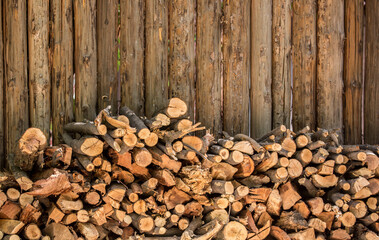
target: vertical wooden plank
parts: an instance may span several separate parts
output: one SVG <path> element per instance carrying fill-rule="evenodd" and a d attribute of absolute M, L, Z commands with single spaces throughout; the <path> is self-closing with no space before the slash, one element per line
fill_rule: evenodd
<path fill-rule="evenodd" d="M 290 128 L 291 90 L 291 0 L 273 0 L 273 11 L 272 42 L 273 46 L 272 65 L 272 108 L 273 128 L 283 124 Z"/>
<path fill-rule="evenodd" d="M 5 117 L 5 109 L 4 100 L 5 100 L 4 96 L 5 92 L 4 85 L 4 55 L 3 30 L 3 3 L 4 2 L 0 1 L 0 169 L 2 169 L 5 165 L 5 153 L 4 149 L 5 145 L 5 131 L 4 127 L 5 127 L 4 123 Z"/>
<path fill-rule="evenodd" d="M 345 27 L 346 35 L 344 53 L 344 131 L 345 143 L 350 144 L 359 144 L 362 140 L 362 96 L 363 92 L 362 88 L 363 82 L 363 32 L 364 10 L 364 0 L 345 0 Z"/>
<path fill-rule="evenodd" d="M 272 129 L 272 94 L 271 90 L 272 78 L 272 0 L 253 0 L 251 10 L 251 55 L 251 86 L 250 90 L 251 108 L 251 135 L 253 138 L 260 137 Z"/>
<path fill-rule="evenodd" d="M 52 124 L 53 144 L 55 145 L 60 143 L 63 141 L 61 137 L 63 132 L 63 126 L 73 120 L 73 65 L 74 61 L 73 30 L 73 6 L 72 0 L 50 0 L 51 28 L 50 34 L 51 48 L 51 57 L 52 101 Z"/>
<path fill-rule="evenodd" d="M 28 0 L 28 29 L 29 77 L 29 97 L 30 119 L 30 123 L 31 127 L 35 127 L 41 129 L 46 136 L 49 137 L 50 129 L 50 80 L 48 48 L 49 48 L 49 1 L 43 0 Z"/>
<path fill-rule="evenodd" d="M 340 129 L 342 134 L 343 120 L 343 107 L 342 103 L 343 83 L 343 52 L 344 30 L 344 0 L 318 0 L 317 23 L 317 121 L 318 127 L 329 129 Z"/>
<path fill-rule="evenodd" d="M 121 106 L 127 106 L 137 114 L 141 116 L 144 115 L 144 38 L 144 20 L 145 0 L 124 0 L 120 2 L 121 14 L 120 45 L 121 63 L 120 67 L 121 85 Z"/>
<path fill-rule="evenodd" d="M 250 0 L 242 0 L 240 1 L 225 1 L 223 8 L 224 21 L 223 28 L 223 58 L 224 62 L 223 81 L 223 129 L 231 134 L 236 134 L 241 133 L 248 134 L 249 128 L 249 76 L 250 54 Z"/>
<path fill-rule="evenodd" d="M 104 0 L 102 1 L 97 1 L 97 27 L 96 31 L 97 37 L 97 69 L 98 73 L 97 86 L 97 112 L 109 105 L 111 105 L 113 112 L 117 112 L 117 60 L 118 50 L 116 33 L 118 24 L 118 0 Z"/>
<path fill-rule="evenodd" d="M 315 129 L 316 121 L 316 54 L 317 50 L 316 45 L 316 18 L 317 0 L 293 0 L 293 27 L 292 36 L 293 46 L 292 50 L 293 60 L 293 107 L 292 123 L 294 131 L 298 131 L 307 125 L 312 129 Z"/>
<path fill-rule="evenodd" d="M 75 51 L 74 60 L 75 58 L 75 121 L 81 121 L 85 119 L 92 120 L 96 117 L 97 89 L 97 61 L 96 38 L 96 0 L 74 0 L 74 9 L 75 29 L 74 33 Z"/>
<path fill-rule="evenodd" d="M 222 126 L 221 111 L 222 111 L 221 100 L 222 95 L 221 90 L 221 1 L 217 0 L 197 0 L 197 20 L 196 49 L 196 69 L 197 73 L 196 88 L 196 121 L 210 129 L 215 136 L 219 136 L 222 130 Z"/>
<path fill-rule="evenodd" d="M 145 56 L 145 113 L 147 117 L 151 117 L 156 111 L 166 107 L 168 96 L 168 34 L 168 0 L 161 0 L 159 1 L 146 1 L 146 12 L 145 35 L 146 39 Z"/>
<path fill-rule="evenodd" d="M 195 26 L 194 19 L 195 21 L 195 7 L 196 1 L 190 0 L 171 0 L 169 3 L 169 14 L 170 18 L 169 23 L 169 71 L 169 98 L 178 97 L 185 101 L 188 107 L 188 113 L 192 121 L 194 118 L 195 86 Z"/>
<path fill-rule="evenodd" d="M 6 13 L 4 20 L 4 36 L 5 42 L 4 46 L 5 54 L 4 60 L 5 68 L 5 118 L 6 153 L 8 162 L 14 160 L 15 154 L 18 144 L 17 142 L 23 133 L 29 126 L 28 88 L 27 55 L 27 5 L 25 0 L 5 0 L 4 13 Z"/>
<path fill-rule="evenodd" d="M 378 43 L 379 35 L 379 25 L 378 27 L 379 19 L 379 1 L 366 1 L 366 32 L 365 71 L 364 114 L 364 125 L 365 143 L 374 144 L 379 144 L 379 110 L 378 106 L 379 100 L 379 83 L 378 79 L 379 73 L 379 41 Z"/>

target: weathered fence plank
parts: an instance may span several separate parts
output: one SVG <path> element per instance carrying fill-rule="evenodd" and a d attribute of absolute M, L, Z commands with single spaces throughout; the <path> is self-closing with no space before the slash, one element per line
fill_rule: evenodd
<path fill-rule="evenodd" d="M 201 123 L 205 126 L 210 129 L 213 134 L 219 136 L 222 130 L 222 123 L 221 112 L 222 108 L 221 103 L 221 37 L 221 1 L 207 0 L 199 0 L 197 3 L 197 14 L 196 53 L 196 69 L 197 73 L 196 88 L 196 121 Z"/>
<path fill-rule="evenodd" d="M 4 130 L 5 125 L 4 123 L 5 117 L 4 92 L 5 94 L 4 83 L 4 60 L 3 56 L 4 56 L 3 30 L 2 25 L 3 27 L 3 13 L 2 9 L 3 3 L 4 2 L 0 1 L 0 52 L 0 157 L 1 155 L 0 162 L 0 170 L 5 164 L 5 153 L 4 149 L 5 145 L 5 128 Z"/>
<path fill-rule="evenodd" d="M 272 60 L 272 108 L 273 128 L 283 124 L 289 127 L 290 126 L 291 104 L 291 0 L 273 0 L 272 36 L 273 51 Z"/>
<path fill-rule="evenodd" d="M 362 97 L 363 89 L 362 91 L 363 79 L 363 41 L 364 7 L 364 0 L 345 0 L 345 29 L 346 33 L 344 53 L 344 132 L 345 142 L 352 144 L 359 144 L 362 140 Z"/>
<path fill-rule="evenodd" d="M 97 65 L 96 30 L 96 0 L 90 0 L 84 1 L 78 0 L 74 0 L 74 21 L 75 29 L 74 33 L 75 51 L 74 57 L 75 61 L 75 121 L 81 121 L 85 119 L 92 120 L 96 117 L 97 89 Z"/>
<path fill-rule="evenodd" d="M 223 125 L 224 130 L 232 134 L 243 133 L 247 134 L 249 130 L 249 77 L 250 55 L 250 0 L 242 0 L 240 1 L 232 1 L 224 2 L 223 11 L 224 15 L 223 32 L 223 62 L 224 66 L 223 79 L 223 94 L 224 98 L 223 107 L 223 112 L 224 116 Z"/>
<path fill-rule="evenodd" d="M 97 112 L 109 105 L 112 105 L 112 111 L 116 113 L 117 111 L 117 90 L 118 86 L 117 81 L 117 67 L 118 47 L 117 42 L 118 12 L 118 0 L 105 0 L 101 1 L 97 1 L 97 17 L 96 21 L 97 47 L 97 77 L 98 75 L 97 84 Z"/>
<path fill-rule="evenodd" d="M 74 52 L 73 39 L 73 11 L 72 0 L 52 0 L 51 3 L 51 35 L 50 37 L 52 53 L 51 60 L 52 100 L 52 126 L 53 144 L 57 144 L 62 142 L 61 138 L 63 131 L 63 126 L 73 120 L 73 56 Z"/>
<path fill-rule="evenodd" d="M 293 46 L 292 50 L 293 68 L 293 97 L 292 106 L 293 112 L 292 119 L 292 123 L 294 131 L 297 131 L 307 125 L 312 129 L 315 129 L 316 125 L 316 42 L 316 18 L 317 0 L 293 0 L 293 25 L 292 36 Z"/>
<path fill-rule="evenodd" d="M 378 43 L 379 35 L 379 25 L 378 27 L 379 19 L 379 1 L 366 1 L 366 51 L 365 64 L 366 62 L 365 70 L 364 113 L 364 127 L 365 141 L 366 143 L 377 144 L 379 143 L 379 110 L 378 106 L 379 100 L 379 83 L 378 79 L 379 73 L 379 41 Z"/>
<path fill-rule="evenodd" d="M 343 52 L 344 30 L 344 0 L 318 0 L 317 23 L 317 123 L 318 127 L 329 129 L 339 129 L 342 133 L 343 123 L 343 106 L 342 102 L 343 86 Z"/>
<path fill-rule="evenodd" d="M 160 1 L 146 1 L 145 38 L 146 36 L 145 57 L 145 113 L 147 117 L 151 117 L 158 109 L 163 109 L 167 102 L 168 96 L 168 69 L 167 71 L 168 63 L 168 0 L 162 0 Z"/>
<path fill-rule="evenodd" d="M 5 139 L 7 158 L 8 162 L 14 160 L 15 155 L 18 144 L 17 142 L 23 133 L 29 126 L 28 86 L 27 57 L 27 4 L 25 0 L 5 0 L 4 13 L 6 13 L 4 19 L 4 36 L 5 42 L 4 47 L 5 55 L 4 59 L 5 69 L 5 132 L 6 139 Z"/>
<path fill-rule="evenodd" d="M 195 1 L 191 0 L 171 0 L 169 3 L 169 60 L 169 97 L 179 97 L 187 103 L 189 116 L 192 121 L 194 118 L 195 86 L 195 21 Z"/>
<path fill-rule="evenodd" d="M 126 0 L 120 2 L 121 13 L 120 46 L 121 62 L 120 66 L 121 86 L 121 106 L 127 106 L 140 116 L 144 114 L 144 34 L 144 19 L 145 1 L 141 0 Z"/>
<path fill-rule="evenodd" d="M 255 138 L 260 137 L 272 129 L 272 94 L 271 90 L 272 78 L 272 0 L 256 0 L 252 1 L 251 14 L 251 85 L 250 89 L 251 109 L 251 136 Z"/>
<path fill-rule="evenodd" d="M 43 0 L 32 0 L 28 2 L 28 30 L 29 76 L 29 97 L 30 119 L 30 124 L 32 127 L 36 127 L 42 130 L 45 136 L 49 137 L 50 129 L 50 92 L 51 94 L 50 87 L 51 87 L 49 65 L 49 55 L 48 51 L 49 47 L 49 1 Z"/>

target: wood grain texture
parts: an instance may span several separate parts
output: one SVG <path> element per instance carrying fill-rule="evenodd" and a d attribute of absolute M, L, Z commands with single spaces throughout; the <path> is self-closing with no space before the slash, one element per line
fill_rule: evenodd
<path fill-rule="evenodd" d="M 344 128 L 345 143 L 350 144 L 359 144 L 362 140 L 362 116 L 363 72 L 363 42 L 364 8 L 364 0 L 345 0 L 345 28 L 346 34 L 344 50 Z"/>
<path fill-rule="evenodd" d="M 5 139 L 7 158 L 8 162 L 14 160 L 16 150 L 18 145 L 17 143 L 24 131 L 29 127 L 28 84 L 27 59 L 27 4 L 25 0 L 20 0 L 16 1 L 12 0 L 3 1 L 4 5 L 4 13 L 6 13 L 4 20 L 4 49 L 5 53 L 4 57 L 5 71 L 5 89 L 6 93 L 5 100 L 5 133 L 6 139 Z"/>
<path fill-rule="evenodd" d="M 49 16 L 49 1 L 43 0 L 32 0 L 28 2 L 28 32 L 29 76 L 29 97 L 30 119 L 30 123 L 31 127 L 40 128 L 47 138 L 49 138 L 50 126 L 50 107 L 51 98 L 50 100 L 51 87 L 49 65 Z"/>
<path fill-rule="evenodd" d="M 293 25 L 292 36 L 293 82 L 293 102 L 292 106 L 293 112 L 293 116 L 292 123 L 294 131 L 298 131 L 307 125 L 312 129 L 315 129 L 316 125 L 316 54 L 317 50 L 316 45 L 316 22 L 317 0 L 293 0 Z"/>
<path fill-rule="evenodd" d="M 121 63 L 120 67 L 121 85 L 121 106 L 127 106 L 138 115 L 144 115 L 144 38 L 144 19 L 145 1 L 141 0 L 126 0 L 120 2 L 121 14 L 120 45 Z"/>
<path fill-rule="evenodd" d="M 219 136 L 222 130 L 222 122 L 221 113 L 222 109 L 221 102 L 221 36 L 221 1 L 205 0 L 199 0 L 197 3 L 197 14 L 196 53 L 196 69 L 197 73 L 196 86 L 196 121 L 210 129 L 215 136 Z"/>
<path fill-rule="evenodd" d="M 344 30 L 344 0 L 318 0 L 317 23 L 317 125 L 322 128 L 329 129 L 340 129 L 340 133 L 342 133 L 343 121 L 343 106 L 342 102 L 343 84 L 343 52 Z"/>
<path fill-rule="evenodd" d="M 378 24 L 379 20 L 379 1 L 366 1 L 366 51 L 365 64 L 366 62 L 365 71 L 365 89 L 364 96 L 365 94 L 364 105 L 364 123 L 365 143 L 375 144 L 379 143 L 379 110 L 377 106 L 379 99 L 379 83 L 378 79 L 379 73 L 379 44 L 378 40 L 379 36 L 379 28 Z"/>
<path fill-rule="evenodd" d="M 74 33 L 75 51 L 74 55 L 75 65 L 75 121 L 81 121 L 85 119 L 92 120 L 96 117 L 97 89 L 97 56 L 96 33 L 96 0 L 90 0 L 84 1 L 78 0 L 74 0 L 74 24 L 75 29 Z"/>
<path fill-rule="evenodd" d="M 72 0 L 51 0 L 50 5 L 51 29 L 50 33 L 51 49 L 51 69 L 52 107 L 52 124 L 53 144 L 57 144 L 62 142 L 63 126 L 73 120 L 73 65 L 74 61 L 73 30 L 73 11 Z"/>
<path fill-rule="evenodd" d="M 223 62 L 224 66 L 223 77 L 223 97 L 224 95 L 223 110 L 224 117 L 223 124 L 223 129 L 233 135 L 233 134 L 242 133 L 247 134 L 249 130 L 249 119 L 248 115 L 249 109 L 249 77 L 250 55 L 250 1 L 246 0 L 242 0 L 240 1 L 232 1 L 224 2 L 223 11 L 224 16 L 223 31 Z"/>
<path fill-rule="evenodd" d="M 160 1 L 146 1 L 145 30 L 146 43 L 145 50 L 145 114 L 149 119 L 158 110 L 162 109 L 166 106 L 168 97 L 168 0 L 162 0 Z"/>
<path fill-rule="evenodd" d="M 4 78 L 4 57 L 3 59 L 4 53 L 3 33 L 3 29 L 4 28 L 0 27 L 0 78 L 0 156 L 2 156 L 0 160 L 0 169 L 5 166 L 5 123 L 5 107 L 4 102 L 5 90 L 4 85 L 5 87 Z M 0 26 L 3 26 L 3 13 L 2 9 L 3 3 L 4 2 L 0 1 Z"/>
<path fill-rule="evenodd" d="M 117 42 L 118 12 L 118 0 L 106 0 L 102 1 L 97 1 L 97 17 L 96 21 L 97 49 L 97 91 L 97 113 L 109 105 L 112 105 L 112 112 L 117 113 L 117 67 L 118 47 Z"/>
<path fill-rule="evenodd" d="M 169 18 L 170 16 L 169 25 L 169 75 L 169 98 L 178 97 L 182 99 L 188 106 L 188 114 L 191 120 L 194 120 L 195 84 L 195 6 L 196 2 L 192 0 L 171 0 L 169 3 Z"/>
<path fill-rule="evenodd" d="M 250 89 L 251 109 L 251 136 L 254 138 L 260 137 L 271 130 L 272 126 L 272 94 L 271 90 L 272 78 L 272 0 L 258 0 L 252 1 L 251 14 L 251 85 Z"/>
<path fill-rule="evenodd" d="M 273 0 L 272 35 L 273 52 L 272 55 L 272 108 L 273 128 L 277 127 L 283 124 L 290 128 L 291 102 L 291 0 Z"/>

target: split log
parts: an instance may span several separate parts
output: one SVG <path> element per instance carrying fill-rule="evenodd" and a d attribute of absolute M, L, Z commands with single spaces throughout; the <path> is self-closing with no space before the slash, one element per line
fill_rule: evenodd
<path fill-rule="evenodd" d="M 36 128 L 28 128 L 18 142 L 19 144 L 19 148 L 21 155 L 17 157 L 15 162 L 15 166 L 20 167 L 20 170 L 31 171 L 34 165 L 44 149 L 47 147 L 47 140 L 45 135 L 40 129 Z"/>

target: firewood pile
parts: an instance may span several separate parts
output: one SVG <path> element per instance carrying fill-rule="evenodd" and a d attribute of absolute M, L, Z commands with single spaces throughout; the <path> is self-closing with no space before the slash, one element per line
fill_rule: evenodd
<path fill-rule="evenodd" d="M 243 134 L 229 136 L 225 131 L 222 138 L 216 139 L 198 123 L 195 124 L 186 118 L 187 105 L 178 98 L 172 98 L 166 108 L 150 119 L 139 117 L 127 107 L 123 107 L 118 116 L 113 116 L 109 108 L 102 110 L 94 121 L 66 124 L 63 138 L 65 143 L 58 146 L 48 146 L 46 138 L 39 129 L 29 128 L 19 142 L 19 151 L 9 165 L 11 173 L 6 172 L 0 173 L 0 239 L 56 239 L 60 240 L 83 239 L 145 239 L 150 240 L 183 239 L 249 239 L 253 240 L 270 239 L 284 240 L 291 239 L 378 239 L 379 219 L 379 146 L 367 145 L 340 145 L 337 132 L 320 129 L 312 131 L 307 127 L 295 133 L 281 125 L 257 140 Z"/>

